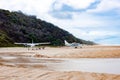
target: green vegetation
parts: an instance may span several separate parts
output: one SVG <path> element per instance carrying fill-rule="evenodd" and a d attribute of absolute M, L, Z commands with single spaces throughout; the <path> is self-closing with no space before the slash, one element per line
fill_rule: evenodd
<path fill-rule="evenodd" d="M 4 33 L 0 30 L 0 47 L 1 47 L 14 46 L 12 40 Z"/>
<path fill-rule="evenodd" d="M 64 40 L 66 40 L 70 42 L 74 42 L 74 41 L 87 44 L 94 44 L 93 42 L 89 41 L 82 40 L 75 37 L 73 35 L 66 31 L 52 24 L 42 20 L 36 18 L 36 16 L 26 15 L 19 11 L 20 12 L 11 12 L 7 10 L 4 10 L 0 9 L 0 46 L 14 46 L 14 42 L 31 42 L 32 38 L 34 41 L 35 42 L 51 42 L 51 45 L 60 46 L 60 45 L 64 45 Z"/>

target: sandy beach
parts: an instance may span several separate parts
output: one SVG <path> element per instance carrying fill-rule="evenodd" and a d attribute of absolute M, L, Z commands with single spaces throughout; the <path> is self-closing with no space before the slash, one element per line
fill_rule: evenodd
<path fill-rule="evenodd" d="M 64 62 L 65 61 L 61 59 L 71 59 L 90 58 L 102 58 L 112 58 L 116 59 L 120 58 L 120 46 L 84 46 L 83 48 L 79 48 L 75 49 L 70 47 L 59 47 L 55 48 L 47 47 L 43 50 L 33 49 L 35 50 L 28 50 L 28 48 L 22 48 L 18 47 L 14 48 L 0 48 L 0 80 L 120 80 L 120 74 L 101 73 L 90 72 L 76 71 L 61 71 L 58 69 L 57 68 L 55 69 L 51 66 L 54 62 L 55 63 L 54 66 L 56 66 L 59 64 Z M 56 58 L 57 59 L 52 59 L 52 58 Z"/>
<path fill-rule="evenodd" d="M 9 55 L 16 56 L 30 56 L 28 57 L 32 56 L 41 57 L 58 58 L 120 58 L 120 46 L 85 46 L 82 48 L 78 48 L 76 49 L 72 47 L 56 47 L 58 48 L 51 47 L 47 47 L 43 50 L 39 50 L 35 48 L 32 50 L 33 49 L 28 50 L 28 48 L 18 48 L 20 47 L 14 48 L 0 48 L 0 55 L 7 55 L 11 56 Z"/>

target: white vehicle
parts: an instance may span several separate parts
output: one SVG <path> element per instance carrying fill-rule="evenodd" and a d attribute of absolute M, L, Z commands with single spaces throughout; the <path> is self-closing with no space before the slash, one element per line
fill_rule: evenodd
<path fill-rule="evenodd" d="M 67 46 L 78 48 L 78 47 L 82 48 L 82 44 L 74 42 L 73 43 L 69 43 L 65 40 L 64 42 L 66 47 Z"/>
<path fill-rule="evenodd" d="M 14 43 L 17 44 L 21 44 L 27 46 L 33 47 L 37 45 L 50 44 L 50 42 L 38 43 L 33 43 L 33 41 L 32 39 L 32 43 Z"/>

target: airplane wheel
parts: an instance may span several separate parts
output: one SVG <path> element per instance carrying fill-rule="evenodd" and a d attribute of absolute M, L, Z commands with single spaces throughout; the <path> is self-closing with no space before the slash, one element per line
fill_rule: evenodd
<path fill-rule="evenodd" d="M 77 48 L 76 46 L 75 49 Z"/>

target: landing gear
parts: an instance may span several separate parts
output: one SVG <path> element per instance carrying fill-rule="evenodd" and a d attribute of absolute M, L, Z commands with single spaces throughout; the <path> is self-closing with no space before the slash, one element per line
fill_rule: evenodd
<path fill-rule="evenodd" d="M 77 47 L 74 48 L 77 49 Z"/>
<path fill-rule="evenodd" d="M 31 47 L 29 48 L 28 46 L 28 50 L 44 50 L 45 48 L 45 46 L 41 46 L 43 47 Z"/>

